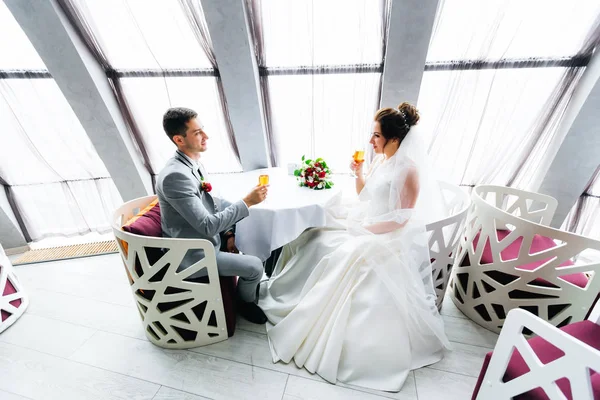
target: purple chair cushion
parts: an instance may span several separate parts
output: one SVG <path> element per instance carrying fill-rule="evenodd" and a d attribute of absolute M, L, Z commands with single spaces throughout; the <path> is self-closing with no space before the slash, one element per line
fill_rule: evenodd
<path fill-rule="evenodd" d="M 123 230 L 127 232 L 144 236 L 157 237 L 162 237 L 160 206 L 157 201 L 154 205 L 152 203 L 145 209 L 141 211 L 138 215 L 134 217 L 123 226 Z"/>
<path fill-rule="evenodd" d="M 532 254 L 555 247 L 558 245 L 550 238 L 536 234 L 533 239 L 529 253 Z M 523 241 L 523 237 L 519 237 L 505 248 L 501 253 L 502 261 L 514 260 L 518 258 L 519 252 Z M 587 286 L 588 280 L 587 276 L 583 273 L 568 274 L 560 277 L 562 279 L 584 289 Z M 501 260 L 494 260 L 493 257 L 489 240 L 485 244 L 480 263 L 483 264 L 490 264 Z M 518 268 L 531 271 L 550 260 L 552 257 L 532 263 L 519 266 Z M 497 237 L 500 242 L 512 232 L 508 230 L 497 230 Z M 555 286 L 543 279 L 539 278 L 532 283 L 540 286 L 549 287 Z M 478 247 L 479 233 L 473 240 L 474 247 Z M 570 266 L 575 264 L 569 260 L 561 264 L 561 266 Z"/>
<path fill-rule="evenodd" d="M 596 349 L 600 349 L 600 326 L 590 321 L 586 320 L 571 324 L 559 329 Z M 547 364 L 563 356 L 564 352 L 537 335 L 536 337 L 527 340 L 530 346 L 543 364 Z M 503 380 L 507 382 L 529 372 L 529 368 L 520 354 L 515 350 L 508 364 Z M 550 399 L 541 388 L 536 388 L 513 398 L 516 400 L 545 400 Z M 491 359 L 492 353 L 490 352 L 485 357 L 483 365 L 476 386 L 471 400 L 475 400 L 482 384 L 483 380 Z M 594 371 L 590 373 L 594 398 L 600 399 L 600 374 Z M 566 378 L 562 378 L 557 381 L 557 385 L 569 400 L 572 400 L 570 384 Z"/>

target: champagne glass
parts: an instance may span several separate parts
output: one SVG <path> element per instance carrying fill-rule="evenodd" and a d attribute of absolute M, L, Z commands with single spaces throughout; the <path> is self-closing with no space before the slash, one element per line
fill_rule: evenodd
<path fill-rule="evenodd" d="M 353 158 L 356 163 L 359 163 L 364 161 L 364 150 L 356 150 L 354 153 Z M 352 174 L 352 176 L 356 178 L 357 176 L 353 169 Z"/>
<path fill-rule="evenodd" d="M 269 184 L 269 175 L 263 174 L 264 175 L 260 175 L 258 181 L 259 179 L 259 186 L 264 186 Z M 267 200 L 265 198 L 262 203 L 265 204 Z"/>
<path fill-rule="evenodd" d="M 261 186 L 268 185 L 269 183 L 269 175 L 260 175 L 259 178 L 259 185 Z"/>

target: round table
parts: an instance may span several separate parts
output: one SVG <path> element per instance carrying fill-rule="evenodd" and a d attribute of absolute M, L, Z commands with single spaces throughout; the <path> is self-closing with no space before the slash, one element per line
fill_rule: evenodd
<path fill-rule="evenodd" d="M 237 174 L 211 175 L 210 180 L 213 185 L 214 195 L 233 202 L 242 198 L 257 184 L 259 175 L 266 174 L 270 176 L 268 197 L 264 202 L 250 208 L 250 215 L 236 224 L 236 245 L 242 253 L 256 256 L 264 261 L 269 257 L 272 251 L 279 248 L 295 239 L 307 228 L 324 226 L 326 221 L 326 212 L 324 208 L 341 200 L 341 190 L 336 185 L 332 189 L 320 190 L 314 190 L 299 186 L 295 177 L 288 174 L 284 168 L 267 168 Z"/>

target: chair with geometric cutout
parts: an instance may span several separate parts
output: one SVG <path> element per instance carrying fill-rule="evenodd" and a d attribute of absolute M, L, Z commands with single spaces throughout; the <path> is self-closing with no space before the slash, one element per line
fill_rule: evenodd
<path fill-rule="evenodd" d="M 22 286 L 10 261 L 6 255 L 2 246 L 0 244 L 0 333 L 15 323 L 17 319 L 22 316 L 29 304 L 29 298 Z"/>
<path fill-rule="evenodd" d="M 567 325 L 559 329 L 528 312 L 518 309 L 510 310 L 493 352 L 486 355 L 472 398 L 474 400 L 531 400 L 546 399 L 557 400 L 572 399 L 587 400 L 600 399 L 600 322 L 600 302 L 597 302 L 588 319 Z M 530 339 L 525 338 L 524 331 L 533 332 L 538 335 Z"/>
<path fill-rule="evenodd" d="M 442 181 L 438 181 L 441 194 L 444 202 L 448 217 L 438 221 L 430 223 L 425 227 L 429 236 L 429 246 L 433 279 L 433 283 L 437 297 L 436 303 L 438 310 L 441 310 L 453 263 L 455 253 L 463 227 L 465 219 L 470 203 L 470 196 L 463 190 L 459 186 Z"/>
<path fill-rule="evenodd" d="M 145 333 L 149 340 L 157 346 L 173 349 L 184 349 L 206 345 L 226 340 L 228 336 L 214 247 L 212 243 L 203 239 L 178 239 L 144 236 L 124 231 L 122 226 L 155 200 L 157 196 L 149 196 L 129 201 L 116 210 L 113 216 L 113 230 L 126 270 L 135 302 L 143 323 Z M 204 250 L 204 258 L 184 270 L 176 272 L 187 251 Z"/>
<path fill-rule="evenodd" d="M 450 287 L 452 300 L 462 313 L 478 324 L 494 332 L 500 332 L 508 311 L 519 308 L 528 311 L 555 326 L 561 327 L 583 319 L 600 291 L 600 280 L 597 276 L 600 271 L 600 259 L 577 259 L 580 254 L 600 253 L 600 241 L 548 227 L 558 204 L 555 199 L 549 196 L 501 186 L 482 185 L 473 188 L 471 208 L 468 213 L 464 233 L 461 237 L 452 272 Z"/>

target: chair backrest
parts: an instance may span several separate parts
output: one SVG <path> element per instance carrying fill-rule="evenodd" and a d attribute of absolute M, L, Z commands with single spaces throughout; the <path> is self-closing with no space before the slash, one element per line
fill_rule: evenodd
<path fill-rule="evenodd" d="M 500 186 L 483 185 L 475 188 L 472 194 L 472 204 L 467 216 L 465 234 L 461 236 L 452 274 L 453 301 L 461 311 L 474 321 L 491 330 L 499 332 L 506 316 L 512 308 L 521 308 L 527 310 L 556 326 L 561 326 L 584 319 L 600 289 L 600 279 L 596 278 L 600 270 L 600 259 L 572 262 L 576 256 L 585 251 L 600 252 L 600 241 L 545 226 L 551 221 L 557 202 L 548 196 Z M 546 244 L 539 249 L 541 241 Z"/>
<path fill-rule="evenodd" d="M 556 210 L 558 204 L 557 200 L 550 196 L 538 193 L 526 191 L 509 187 L 493 185 L 480 185 L 473 190 L 474 196 L 484 201 L 507 214 L 541 225 L 546 226 L 550 224 Z M 498 225 L 497 229 L 501 229 Z"/>
<path fill-rule="evenodd" d="M 426 228 L 429 235 L 429 246 L 432 263 L 433 283 L 437 296 L 436 305 L 440 310 L 444 297 L 453 263 L 454 256 L 459 240 L 459 235 L 462 231 L 467 212 L 470 204 L 470 198 L 468 194 L 458 186 L 442 181 L 438 181 L 447 212 L 447 217 L 441 220 L 428 224 Z"/>
<path fill-rule="evenodd" d="M 151 342 L 161 347 L 179 349 L 196 347 L 221 341 L 228 338 L 214 247 L 211 242 L 203 239 L 178 239 L 147 237 L 126 232 L 121 229 L 123 224 L 157 197 L 148 196 L 125 203 L 115 211 L 112 220 L 112 226 L 125 267 L 135 302 L 143 322 L 145 333 Z M 181 262 L 188 250 L 204 250 L 204 257 L 187 269 L 177 272 Z M 150 250 L 163 249 L 164 253 L 156 262 L 151 263 L 147 257 Z"/>
<path fill-rule="evenodd" d="M 593 307 L 587 319 L 593 322 L 598 325 L 600 325 L 600 292 Z"/>
<path fill-rule="evenodd" d="M 24 313 L 29 304 L 29 297 L 26 293 L 16 274 L 11 262 L 0 244 L 0 334 L 10 326 Z"/>

